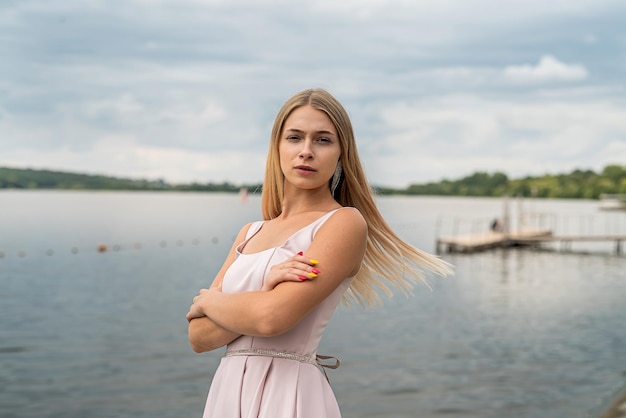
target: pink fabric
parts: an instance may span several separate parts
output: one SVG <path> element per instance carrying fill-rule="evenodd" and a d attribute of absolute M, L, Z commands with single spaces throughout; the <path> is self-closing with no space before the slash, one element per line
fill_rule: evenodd
<path fill-rule="evenodd" d="M 208 396 L 203 417 L 208 418 L 339 418 L 341 414 L 333 392 L 323 373 L 315 365 L 295 360 L 263 356 L 231 356 L 222 358 L 214 377 Z M 320 226 L 337 211 L 330 212 L 293 234 L 284 245 L 253 254 L 244 254 L 240 252 L 250 238 L 261 229 L 263 222 L 256 222 L 251 225 L 245 241 L 237 247 L 237 258 L 226 273 L 223 282 L 223 291 L 231 293 L 259 290 L 270 267 L 283 261 L 300 251 L 306 252 Z M 257 337 L 243 336 L 229 344 L 228 350 L 254 349 L 263 348 L 302 355 L 314 359 L 323 332 L 353 278 L 347 278 L 338 288 L 288 332 L 276 337 Z"/>

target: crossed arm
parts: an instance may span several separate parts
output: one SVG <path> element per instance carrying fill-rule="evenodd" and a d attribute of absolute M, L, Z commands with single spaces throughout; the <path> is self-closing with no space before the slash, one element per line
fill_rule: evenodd
<path fill-rule="evenodd" d="M 197 352 L 209 351 L 229 343 L 241 335 L 262 336 L 273 336 L 285 333 L 298 323 L 302 318 L 336 289 L 342 281 L 358 272 L 364 255 L 367 236 L 367 226 L 361 214 L 355 210 L 340 210 L 330 217 L 318 231 L 311 245 L 304 256 L 295 256 L 283 263 L 286 267 L 301 266 L 303 260 L 316 259 L 320 263 L 314 266 L 320 271 L 318 277 L 312 280 L 299 281 L 288 278 L 281 279 L 282 270 L 275 269 L 273 280 L 276 284 L 273 289 L 232 294 L 221 292 L 221 283 L 226 271 L 235 259 L 235 246 L 242 241 L 249 226 L 244 227 L 238 236 L 222 268 L 216 277 L 210 289 L 203 289 L 187 315 L 189 322 L 189 338 L 192 348 Z"/>
<path fill-rule="evenodd" d="M 207 316 L 202 316 L 189 319 L 188 330 L 188 336 L 192 349 L 198 353 L 214 350 L 229 343 L 241 335 L 218 325 Z M 230 250 L 224 263 L 215 278 L 210 288 L 221 290 L 223 278 L 227 270 L 234 261 L 236 256 L 236 246 L 244 240 L 250 224 L 246 224 L 241 230 L 236 238 L 234 243 Z"/>

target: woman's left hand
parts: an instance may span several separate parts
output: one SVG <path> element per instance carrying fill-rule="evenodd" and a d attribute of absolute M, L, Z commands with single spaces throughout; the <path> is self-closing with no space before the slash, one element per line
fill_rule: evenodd
<path fill-rule="evenodd" d="M 315 267 L 318 263 L 317 260 L 306 258 L 301 252 L 281 263 L 272 266 L 269 271 L 265 279 L 261 291 L 267 291 L 272 290 L 279 284 L 285 282 L 300 282 L 316 278 L 321 271 Z"/>
<path fill-rule="evenodd" d="M 186 314 L 186 318 L 189 322 L 193 319 L 202 317 L 206 316 L 202 308 L 202 302 L 207 299 L 208 294 L 210 289 L 201 289 L 198 295 L 194 297 L 188 313 Z"/>

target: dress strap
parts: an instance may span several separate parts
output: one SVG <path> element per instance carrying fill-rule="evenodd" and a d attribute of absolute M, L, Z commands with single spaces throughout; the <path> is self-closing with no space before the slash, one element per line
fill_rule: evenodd
<path fill-rule="evenodd" d="M 254 221 L 250 226 L 246 234 L 245 240 L 249 239 L 260 230 L 264 223 L 264 221 Z"/>
<path fill-rule="evenodd" d="M 337 369 L 340 365 L 340 360 L 336 357 L 333 356 L 317 355 L 315 359 L 299 354 L 280 351 L 279 350 L 258 348 L 248 348 L 250 349 L 231 350 L 227 350 L 225 354 L 226 357 L 235 356 L 258 356 L 280 358 L 297 361 L 321 367 L 322 370 L 328 382 L 330 383 L 326 370 L 327 369 Z M 335 359 L 335 362 L 330 364 L 324 364 L 323 360 Z"/>

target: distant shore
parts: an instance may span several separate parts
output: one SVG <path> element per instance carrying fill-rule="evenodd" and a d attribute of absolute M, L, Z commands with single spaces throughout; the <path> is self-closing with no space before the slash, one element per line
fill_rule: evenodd
<path fill-rule="evenodd" d="M 382 195 L 417 195 L 489 197 L 514 196 L 552 198 L 597 199 L 603 194 L 626 194 L 626 165 L 608 165 L 599 173 L 589 170 L 575 170 L 568 174 L 548 175 L 518 179 L 509 179 L 506 174 L 499 172 L 492 173 L 478 172 L 460 179 L 410 185 L 403 189 L 380 186 L 374 186 L 375 191 Z M 211 182 L 205 183 L 171 184 L 162 179 L 152 180 L 123 178 L 58 171 L 0 167 L 0 189 L 28 189 L 141 191 L 222 192 L 237 193 L 244 189 L 249 193 L 261 193 L 262 184 L 234 184 L 229 182 L 215 183 Z"/>

